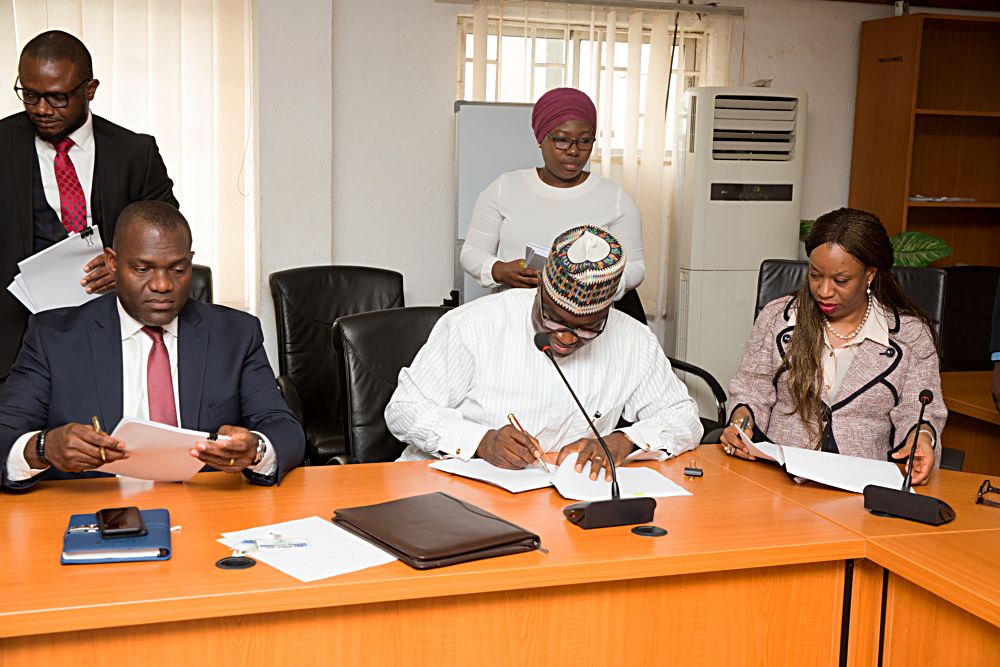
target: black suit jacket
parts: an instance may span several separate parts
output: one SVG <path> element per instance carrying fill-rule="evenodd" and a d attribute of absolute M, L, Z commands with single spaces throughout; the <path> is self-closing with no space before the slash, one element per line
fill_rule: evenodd
<path fill-rule="evenodd" d="M 0 386 L 0 460 L 3 488 L 24 489 L 43 479 L 69 479 L 103 473 L 64 473 L 51 468 L 28 482 L 11 482 L 6 479 L 6 462 L 10 449 L 18 437 L 27 432 L 57 427 L 72 422 L 88 424 L 95 414 L 110 433 L 123 417 L 122 347 L 116 294 L 111 293 L 77 307 L 45 311 L 30 318 L 23 346 L 6 382 Z M 225 307 L 188 301 L 179 318 L 177 359 L 180 427 L 212 433 L 225 424 L 241 426 L 264 434 L 276 449 L 278 470 L 271 478 L 244 472 L 252 483 L 272 485 L 304 458 L 304 433 L 279 393 L 262 344 L 263 338 L 259 321 L 251 315 Z"/>
<path fill-rule="evenodd" d="M 14 359 L 23 334 L 28 312 L 5 288 L 18 272 L 17 263 L 32 254 L 33 236 L 33 167 L 37 157 L 34 143 L 35 130 L 26 113 L 22 112 L 0 120 L 0 245 L 0 368 L 0 380 L 6 374 Z M 179 205 L 172 192 L 172 184 L 153 137 L 135 133 L 94 115 L 93 126 L 96 153 L 94 175 L 100 189 L 102 239 L 108 246 L 112 242 L 115 224 L 119 214 L 128 204 L 142 200 L 158 200 Z"/>

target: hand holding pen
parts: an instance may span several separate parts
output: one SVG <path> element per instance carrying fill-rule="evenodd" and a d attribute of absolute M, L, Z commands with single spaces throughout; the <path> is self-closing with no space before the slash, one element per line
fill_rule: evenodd
<path fill-rule="evenodd" d="M 491 429 L 484 435 L 477 449 L 477 455 L 495 466 L 507 469 L 523 469 L 540 461 L 543 453 L 537 440 L 515 425 L 516 421 L 509 417 L 510 424 L 497 429 Z"/>
<path fill-rule="evenodd" d="M 730 423 L 723 432 L 720 438 L 720 443 L 724 451 L 728 455 L 753 461 L 755 459 L 738 433 L 744 432 L 749 438 L 752 434 L 753 422 L 749 410 L 740 407 L 731 415 Z"/>
<path fill-rule="evenodd" d="M 129 457 L 124 443 L 94 428 L 94 420 L 90 424 L 71 423 L 55 428 L 46 430 L 30 439 L 25 447 L 25 459 L 31 468 L 40 469 L 50 466 L 65 472 L 79 472 L 96 469 L 108 463 Z M 39 444 L 43 432 L 44 440 Z M 44 453 L 44 459 L 39 455 Z"/>
<path fill-rule="evenodd" d="M 551 472 L 548 466 L 545 462 L 540 453 L 541 449 L 540 445 L 536 439 L 525 431 L 513 413 L 509 413 L 507 417 L 509 423 L 519 431 L 530 439 L 536 448 L 536 459 L 539 465 L 547 472 Z"/>

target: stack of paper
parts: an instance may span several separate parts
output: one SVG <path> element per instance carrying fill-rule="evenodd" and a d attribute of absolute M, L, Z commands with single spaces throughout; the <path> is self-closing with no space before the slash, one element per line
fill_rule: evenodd
<path fill-rule="evenodd" d="M 224 533 L 218 541 L 231 549 L 245 551 L 250 556 L 304 582 L 310 582 L 391 562 L 397 559 L 383 550 L 317 516 L 233 532 Z"/>
<path fill-rule="evenodd" d="M 904 479 L 897 465 L 887 461 L 882 461 L 775 444 L 768 442 L 753 442 L 741 431 L 740 437 L 755 457 L 776 462 L 785 467 L 788 473 L 796 477 L 857 493 L 863 493 L 864 487 L 870 484 L 895 489 L 902 488 Z"/>
<path fill-rule="evenodd" d="M 196 443 L 208 440 L 209 433 L 179 428 L 160 423 L 125 417 L 111 435 L 125 443 L 128 458 L 106 464 L 100 467 L 99 471 L 140 479 L 165 482 L 181 482 L 192 478 L 205 464 L 190 454 Z M 228 440 L 228 436 L 218 436 L 218 440 Z"/>
<path fill-rule="evenodd" d="M 77 306 L 99 296 L 95 293 L 87 293 L 80 281 L 84 276 L 83 267 L 104 249 L 99 229 L 91 226 L 80 233 L 72 233 L 64 240 L 18 263 L 20 272 L 7 289 L 33 313 L 60 307 Z"/>
<path fill-rule="evenodd" d="M 529 242 L 525 248 L 525 264 L 526 268 L 530 268 L 542 271 L 547 260 L 550 248 L 548 247 Z"/>
<path fill-rule="evenodd" d="M 574 453 L 566 458 L 557 470 L 550 473 L 537 466 L 532 466 L 519 470 L 514 470 L 499 468 L 481 459 L 465 461 L 458 459 L 447 459 L 431 463 L 430 468 L 492 484 L 514 493 L 554 486 L 562 497 L 573 500 L 602 500 L 611 498 L 610 482 L 605 481 L 603 475 L 597 480 L 589 479 L 589 467 L 578 473 L 573 469 L 578 455 Z M 656 470 L 640 467 L 617 467 L 617 476 L 622 497 L 648 496 L 661 497 L 691 495 L 688 491 L 668 479 Z"/>

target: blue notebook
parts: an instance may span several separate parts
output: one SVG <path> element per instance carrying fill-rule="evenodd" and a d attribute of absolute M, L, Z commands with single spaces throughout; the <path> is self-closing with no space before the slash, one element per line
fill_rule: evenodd
<path fill-rule="evenodd" d="M 154 509 L 140 511 L 148 531 L 144 536 L 104 539 L 98 530 L 72 530 L 84 526 L 96 526 L 97 522 L 95 514 L 82 514 L 72 515 L 64 539 L 61 563 L 65 565 L 76 564 L 166 560 L 170 558 L 171 548 L 170 517 L 167 509 Z"/>

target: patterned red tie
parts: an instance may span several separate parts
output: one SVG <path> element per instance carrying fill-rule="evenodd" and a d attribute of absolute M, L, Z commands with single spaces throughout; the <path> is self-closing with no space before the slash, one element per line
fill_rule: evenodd
<path fill-rule="evenodd" d="M 86 200 L 74 166 L 68 152 L 75 143 L 71 138 L 67 137 L 53 144 L 57 154 L 54 160 L 54 169 L 59 191 L 62 217 L 62 224 L 68 232 L 81 232 L 86 226 Z"/>
<path fill-rule="evenodd" d="M 149 420 L 177 427 L 177 422 L 169 355 L 163 340 L 163 332 L 162 327 L 146 326 L 141 330 L 153 340 L 147 364 L 147 391 Z"/>

